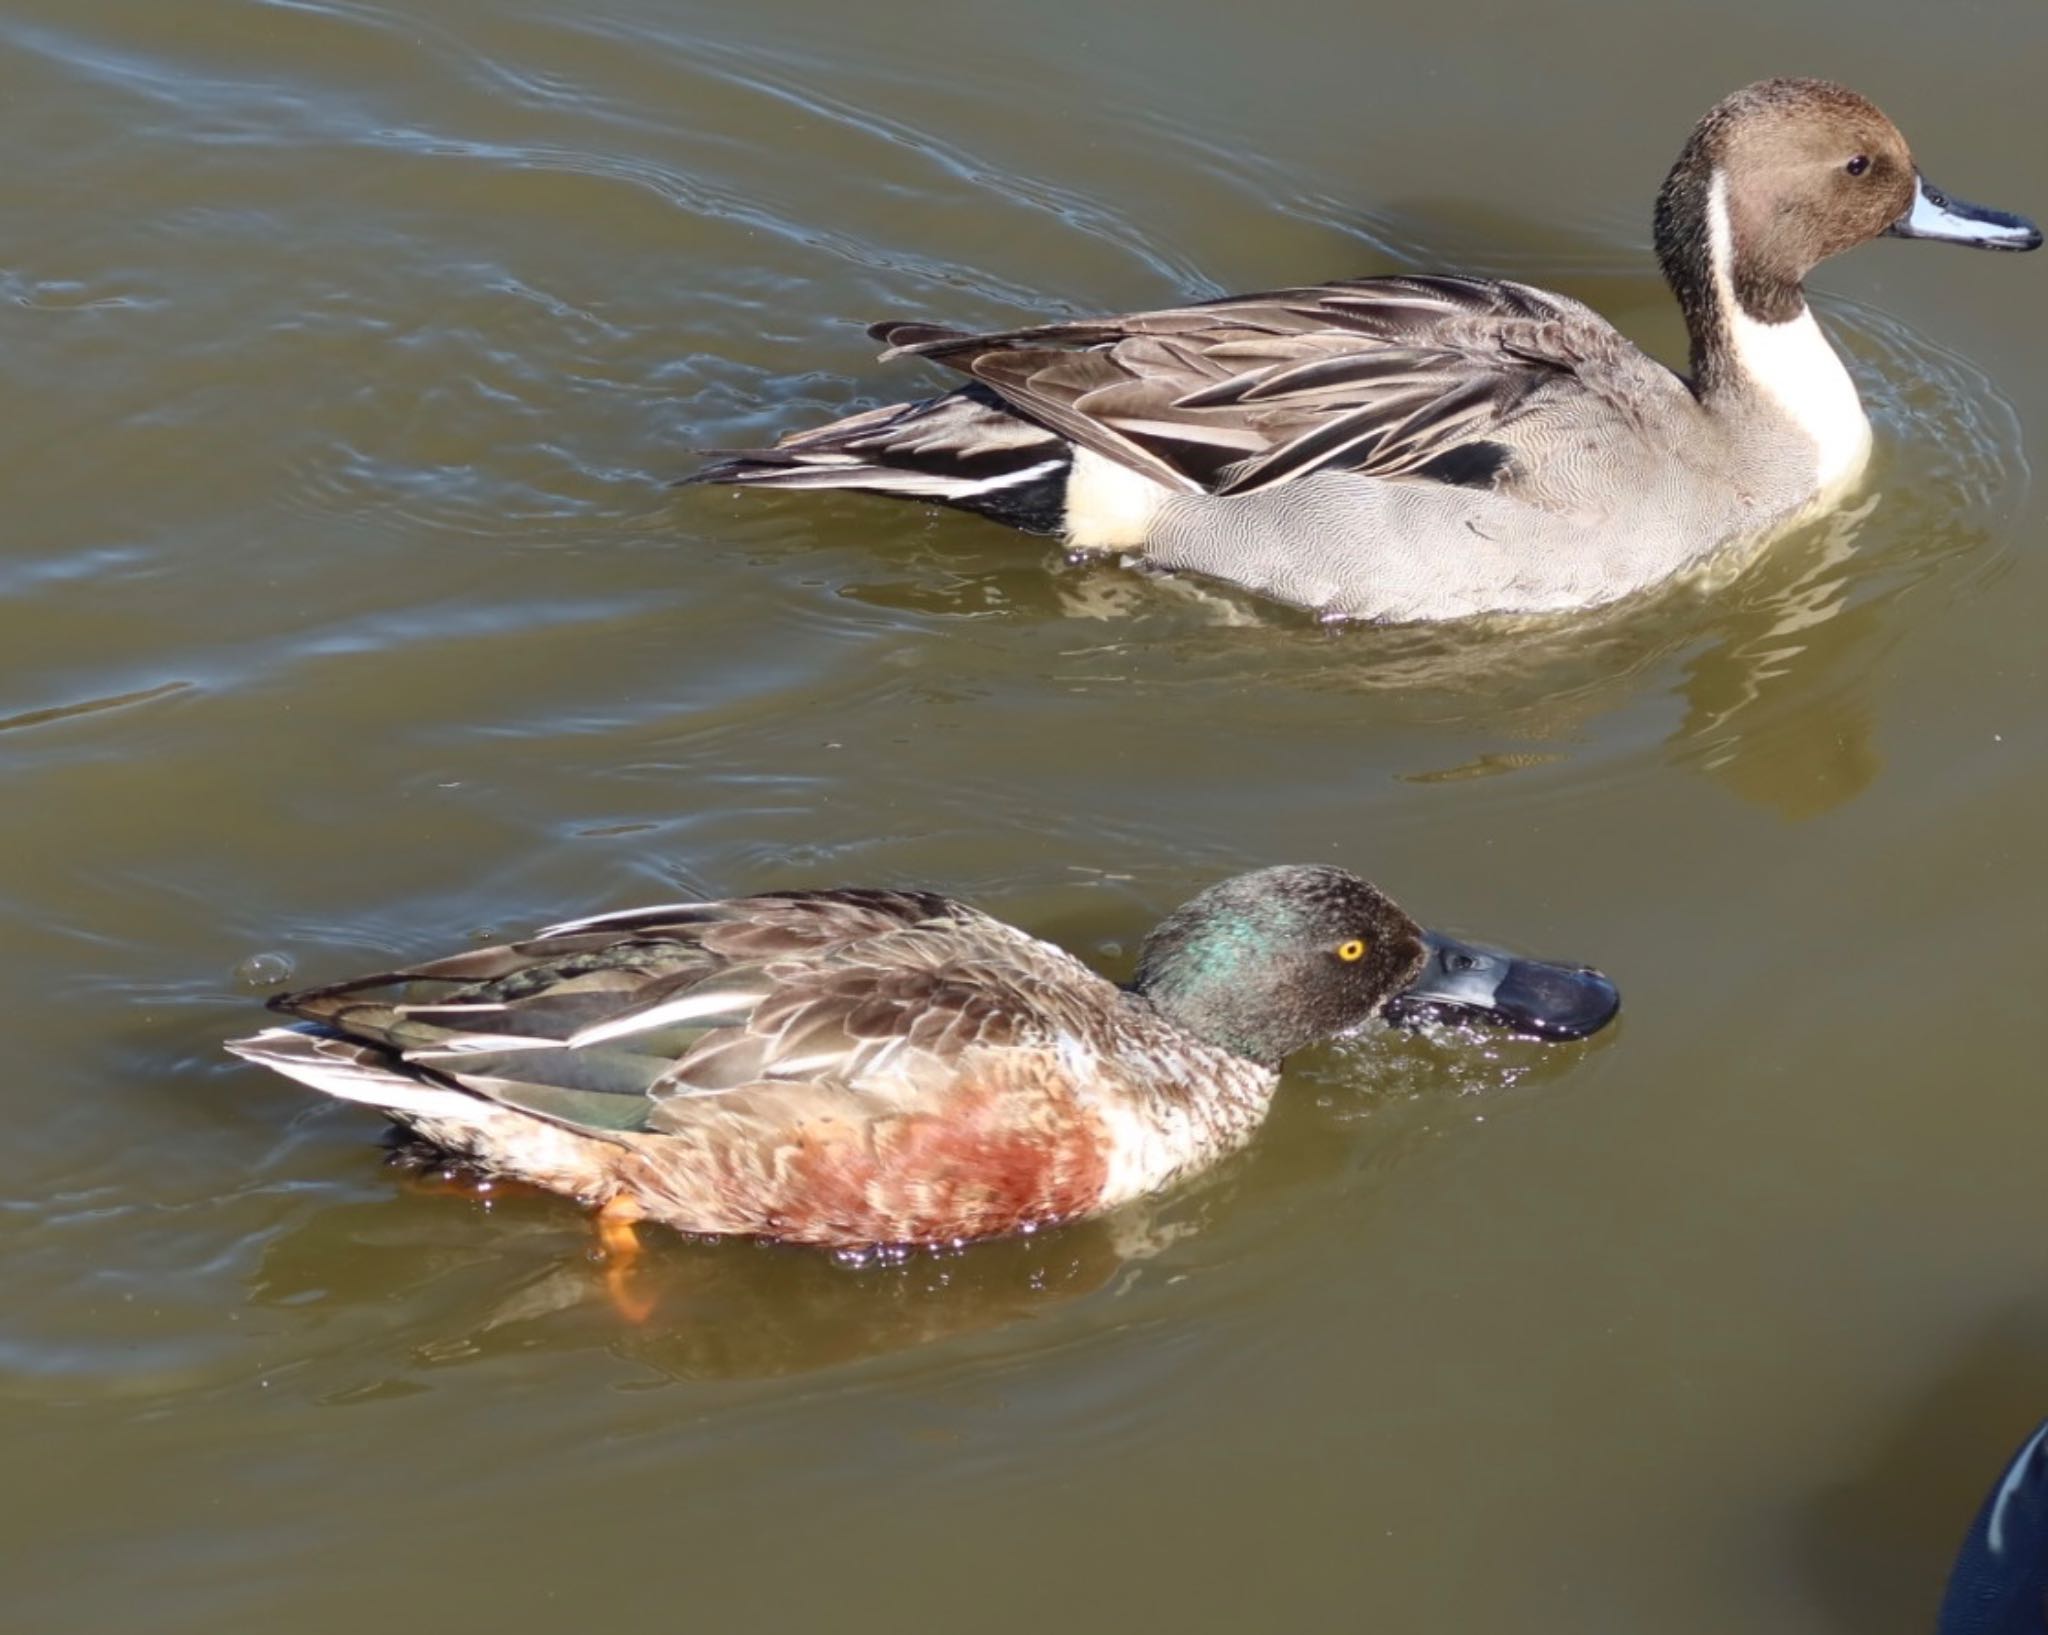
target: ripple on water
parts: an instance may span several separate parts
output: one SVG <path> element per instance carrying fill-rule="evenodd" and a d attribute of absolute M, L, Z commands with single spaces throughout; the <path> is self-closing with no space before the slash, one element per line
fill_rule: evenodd
<path fill-rule="evenodd" d="M 79 800 L 80 813 L 199 792 L 115 840 L 174 844 L 136 859 L 116 843 L 80 862 L 65 905 L 87 921 L 37 958 L 69 973 L 49 1051 L 85 1065 L 16 1143 L 29 1183 L 5 1201 L 14 1312 L 0 1328 L 0 1388 L 38 1402 L 230 1402 L 194 1426 L 227 1432 L 257 1388 L 321 1410 L 291 1428 L 435 1394 L 559 1476 L 674 1460 L 676 1402 L 623 1411 L 611 1386 L 729 1382 L 692 1400 L 714 1441 L 826 1400 L 967 1376 L 1020 1380 L 1010 1424 L 1082 1433 L 1099 1460 L 1145 1433 L 1148 1401 L 1203 1393 L 1227 1352 L 1256 1360 L 1269 1280 L 1307 1274 L 1275 1241 L 1370 1221 L 1383 1182 L 1435 1149 L 1445 1127 L 1558 1093 L 1586 1053 L 1445 1032 L 1370 1036 L 1308 1057 L 1254 1151 L 1159 1205 L 1020 1242 L 855 1269 L 750 1245 L 658 1244 L 653 1290 L 686 1319 L 627 1334 L 603 1304 L 582 1216 L 563 1200 L 418 1198 L 376 1162 L 375 1123 L 217 1058 L 218 1038 L 256 1019 L 256 987 L 336 976 L 665 888 L 712 894 L 775 878 L 936 880 L 1109 961 L 1192 879 L 1240 868 L 1298 806 L 1349 847 L 1379 780 L 1416 804 L 1469 777 L 1589 794 L 1593 777 L 1675 756 L 1764 800 L 1786 800 L 1772 757 L 1872 738 L 1858 678 L 1895 635 L 1894 600 L 1914 584 L 1963 595 L 2003 560 L 1996 524 L 2026 491 L 2015 417 L 1979 370 L 1863 306 L 1830 308 L 1879 428 L 1878 502 L 1806 531 L 1712 594 L 1682 588 L 1571 630 L 1332 630 L 1217 588 L 1083 565 L 965 520 L 824 500 L 813 511 L 664 493 L 689 444 L 745 441 L 931 381 L 876 371 L 855 319 L 896 310 L 990 322 L 1217 290 L 1208 262 L 1135 191 L 1029 145 L 1133 132 L 1325 253 L 1451 261 L 1413 212 L 1359 212 L 1146 109 L 1020 142 L 943 100 L 1030 95 L 1029 78 L 994 58 L 903 114 L 888 47 L 737 46 L 688 21 L 500 17 L 489 50 L 410 8 L 295 0 L 247 8 L 225 71 L 197 71 L 172 8 L 141 8 L 133 50 L 0 22 L 0 35 L 124 100 L 106 151 L 169 151 L 183 192 L 143 232 L 151 258 L 231 237 L 230 288 L 187 344 L 216 380 L 231 335 L 236 395 L 307 414 L 233 531 L 268 540 L 307 520 L 348 524 L 259 564 L 290 591 L 224 632 L 149 621 L 93 653 L 33 724 L 55 735 L 134 718 L 124 750 L 159 779 Z M 216 299 L 199 276 L 48 275 L 0 274 L 0 295 L 56 325 Z M 99 545 L 0 566 L 0 594 L 78 580 L 111 599 L 148 552 Z M 852 1411 L 782 1477 L 863 1485 L 894 1451 Z M 1646 279 L 1515 236 L 1497 233 L 1522 274 L 1642 295 Z M 1213 766 L 1188 749 L 1103 726 L 1179 714 L 1227 741 Z M 199 394 L 149 405 L 178 456 L 222 403 Z M 279 171 L 348 179 L 310 211 L 275 190 Z M 987 1444 L 949 1454 L 958 1483 L 1015 1453 Z M 1850 756 L 1824 795 L 1850 799 L 1869 764 Z M 822 1385 L 747 1398 L 744 1383 L 803 1375 Z M 139 685 L 130 639 L 166 660 Z M 246 582 L 203 582 L 194 596 L 231 601 Z M 1285 727 L 1295 764 L 1259 759 Z M 202 678 L 170 708 L 162 676 Z M 496 1382 L 534 1410 L 497 1415 Z"/>

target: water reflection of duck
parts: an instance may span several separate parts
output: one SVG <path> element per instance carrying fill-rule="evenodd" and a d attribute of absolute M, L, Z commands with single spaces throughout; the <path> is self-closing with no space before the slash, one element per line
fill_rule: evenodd
<path fill-rule="evenodd" d="M 1998 560 L 1981 510 L 1994 477 L 2020 480 L 2004 443 L 1972 439 L 1964 426 L 1952 445 L 1912 460 L 1898 499 L 1885 498 L 1892 526 L 1869 538 L 1875 495 L 1835 512 L 1774 548 L 1731 586 L 1682 580 L 1655 595 L 1575 619 L 1354 628 L 1321 644 L 1312 667 L 1287 661 L 1299 636 L 1283 619 L 1184 580 L 1170 582 L 1175 601 L 1214 603 L 1215 614 L 1179 644 L 1171 677 L 1135 680 L 1125 655 L 1133 644 L 1112 639 L 1066 662 L 1066 676 L 1132 687 L 1189 688 L 1242 677 L 1253 663 L 1260 685 L 1317 695 L 1354 694 L 1370 699 L 1375 745 L 1392 744 L 1400 727 L 1425 723 L 1433 730 L 1414 734 L 1419 760 L 1394 774 L 1413 783 L 1439 783 L 1540 768 L 1570 759 L 1580 768 L 1621 757 L 1661 758 L 1703 773 L 1739 798 L 1800 820 L 1853 800 L 1883 767 L 1873 719 L 1874 658 L 1899 636 L 1905 597 L 1937 574 L 1956 572 L 1956 582 Z M 1148 598 L 1127 574 L 1094 568 L 1071 576 L 1062 588 L 1064 615 L 1109 621 L 1137 617 Z M 1916 366 L 1982 382 L 1925 347 L 1912 351 Z M 1679 712 L 1636 708 L 1661 693 Z M 1444 755 L 1444 727 L 1458 733 L 1457 754 Z M 1215 638 L 1222 623 L 1242 624 L 1244 633 Z"/>
<path fill-rule="evenodd" d="M 1865 98 L 1827 82 L 1783 78 L 1735 92 L 1702 118 L 1666 180 L 1656 211 L 1657 259 L 1684 312 L 1692 353 L 1689 379 L 1664 369 L 1584 304 L 1521 283 L 1468 277 L 1386 277 L 1269 292 L 1161 311 L 977 335 L 919 322 L 875 326 L 890 355 L 933 358 L 971 381 L 943 397 L 884 407 L 719 460 L 691 480 L 768 487 L 853 489 L 957 506 L 1091 550 L 1139 551 L 1150 564 L 1210 575 L 1327 615 L 1411 621 L 1594 608 L 1663 581 L 1739 542 L 1758 541 L 1849 490 L 1864 469 L 1872 433 L 1855 387 L 1807 306 L 1802 281 L 1822 260 L 1883 234 L 1944 239 L 1986 249 L 2035 249 L 2042 237 L 2030 222 L 1951 199 L 1924 180 L 1898 130 Z"/>
<path fill-rule="evenodd" d="M 1243 1145 L 1266 1115 L 1285 1056 L 1387 1010 L 1450 1009 L 1552 1037 L 1577 1037 L 1603 1027 L 1619 1006 L 1613 987 L 1593 971 L 1513 959 L 1429 936 L 1378 890 L 1339 868 L 1299 866 L 1261 870 L 1214 886 L 1168 917 L 1146 942 L 1133 988 L 1122 990 L 1065 953 L 976 910 L 931 893 L 893 890 L 790 893 L 637 910 L 554 926 L 532 939 L 273 1000 L 315 1029 L 273 1029 L 229 1048 L 340 1098 L 367 1103 L 484 1169 L 597 1202 L 622 1259 L 638 1218 L 693 1232 L 860 1248 L 881 1244 L 948 1244 L 1096 1214 L 1161 1188 Z M 422 998 L 389 991 L 413 983 L 434 990 Z"/>
<path fill-rule="evenodd" d="M 266 1243 L 251 1299 L 260 1306 L 295 1310 L 314 1300 L 363 1342 L 335 1347 L 331 1332 L 308 1363 L 320 1377 L 317 1392 L 340 1395 L 389 1387 L 395 1355 L 432 1368 L 539 1351 L 562 1355 L 614 1347 L 660 1376 L 741 1382 L 813 1374 L 1003 1333 L 1095 1300 L 1121 1300 L 1160 1254 L 1206 1223 L 1229 1191 L 1230 1165 L 1172 1196 L 1053 1231 L 983 1243 L 968 1251 L 917 1250 L 849 1259 L 778 1245 L 733 1240 L 650 1242 L 632 1276 L 632 1293 L 664 1320 L 622 1331 L 581 1240 L 554 1203 L 511 1186 L 466 1190 L 467 1210 L 453 1208 L 443 1155 L 422 1148 L 399 1161 L 422 1175 L 376 1196 L 328 1203 Z M 1002 1342 L 1005 1353 L 1030 1346 L 1014 1334 Z"/>

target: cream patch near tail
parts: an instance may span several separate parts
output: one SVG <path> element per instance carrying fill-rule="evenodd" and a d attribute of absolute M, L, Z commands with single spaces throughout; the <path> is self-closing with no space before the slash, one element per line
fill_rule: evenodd
<path fill-rule="evenodd" d="M 1172 493 L 1165 486 L 1093 451 L 1076 446 L 1064 494 L 1064 525 L 1067 542 L 1075 548 L 1086 550 L 1136 549 L 1146 544 L 1154 518 Z"/>

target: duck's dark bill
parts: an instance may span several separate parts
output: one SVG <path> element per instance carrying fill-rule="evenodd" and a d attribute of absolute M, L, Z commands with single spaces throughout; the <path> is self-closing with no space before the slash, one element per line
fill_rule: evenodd
<path fill-rule="evenodd" d="M 1617 1015 L 1621 999 L 1612 981 L 1590 968 L 1532 960 L 1428 932 L 1426 964 L 1416 980 L 1385 1004 L 1382 1013 L 1389 1022 L 1408 1026 L 1430 1018 L 1478 1022 L 1547 1040 L 1578 1039 L 1599 1031 Z"/>
<path fill-rule="evenodd" d="M 2041 230 L 2025 217 L 1956 199 L 1916 175 L 1915 195 L 1907 212 L 1885 230 L 1890 236 L 1942 240 L 1979 248 L 2022 251 L 2037 249 L 2043 242 Z"/>

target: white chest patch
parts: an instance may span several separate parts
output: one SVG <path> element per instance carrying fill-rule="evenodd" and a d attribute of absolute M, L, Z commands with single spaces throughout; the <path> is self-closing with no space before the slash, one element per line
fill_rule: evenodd
<path fill-rule="evenodd" d="M 1860 475 L 1871 448 L 1871 428 L 1851 378 L 1808 307 L 1788 323 L 1761 323 L 1744 312 L 1732 282 L 1733 242 L 1726 202 L 1726 176 L 1717 171 L 1710 186 L 1708 204 L 1710 246 L 1717 289 L 1729 325 L 1732 348 L 1741 371 L 1815 444 L 1820 495 L 1838 494 Z"/>
<path fill-rule="evenodd" d="M 1065 527 L 1068 544 L 1079 549 L 1135 549 L 1144 546 L 1155 515 L 1171 494 L 1165 486 L 1085 448 L 1076 447 L 1065 493 Z"/>
<path fill-rule="evenodd" d="M 1135 1096 L 1125 1089 L 1096 1094 L 1101 1064 L 1089 1052 L 1085 1060 L 1067 1060 L 1068 1046 L 1060 1045 L 1064 1066 L 1101 1122 L 1106 1139 L 1104 1181 L 1099 1204 L 1107 1209 L 1157 1191 L 1183 1176 L 1204 1169 L 1248 1141 L 1264 1119 L 1279 1079 L 1276 1073 L 1203 1045 L 1193 1045 L 1154 1062 L 1157 1069 L 1200 1089 L 1194 1094 L 1174 1095 L 1141 1089 Z"/>

